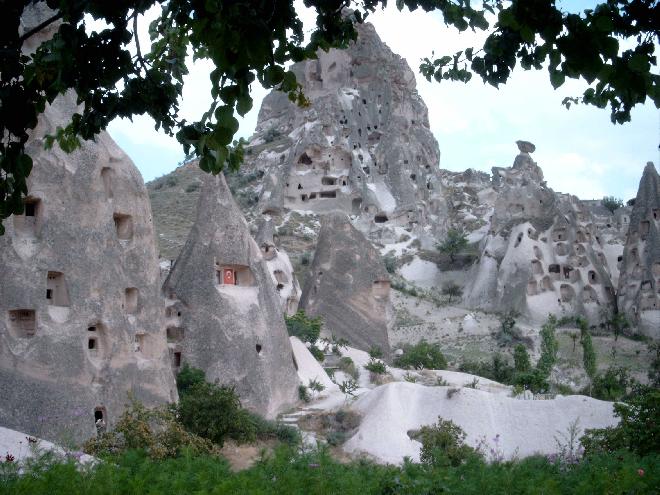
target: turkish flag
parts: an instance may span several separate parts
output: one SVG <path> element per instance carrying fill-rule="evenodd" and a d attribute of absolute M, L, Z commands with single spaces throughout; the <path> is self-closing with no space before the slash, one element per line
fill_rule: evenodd
<path fill-rule="evenodd" d="M 225 284 L 234 285 L 235 281 L 234 270 L 230 269 L 224 269 L 223 272 L 223 283 Z"/>

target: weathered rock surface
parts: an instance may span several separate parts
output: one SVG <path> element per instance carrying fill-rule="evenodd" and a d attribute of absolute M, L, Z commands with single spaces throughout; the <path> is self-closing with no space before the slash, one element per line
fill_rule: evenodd
<path fill-rule="evenodd" d="M 351 223 L 346 214 L 336 213 L 324 216 L 315 255 L 301 300 L 301 307 L 310 315 L 322 317 L 324 322 L 323 332 L 329 337 L 333 335 L 348 340 L 351 346 L 367 351 L 374 347 L 378 347 L 383 351 L 385 356 L 389 356 L 388 325 L 391 320 L 391 305 L 389 297 L 390 280 L 379 252 L 370 243 Z"/>
<path fill-rule="evenodd" d="M 292 67 L 312 105 L 303 109 L 291 103 L 285 94 L 275 91 L 265 98 L 260 112 L 256 133 L 250 142 L 250 156 L 245 164 L 248 169 L 255 168 L 265 173 L 258 206 L 260 212 L 275 213 L 285 210 L 304 210 L 320 213 L 339 211 L 360 216 L 359 228 L 366 233 L 395 225 L 425 226 L 442 211 L 444 204 L 439 188 L 438 173 L 439 154 L 437 144 L 429 127 L 427 108 L 416 91 L 414 75 L 404 59 L 393 53 L 379 38 L 371 24 L 358 25 L 359 38 L 346 49 L 319 53 L 318 59 L 297 64 Z"/>
<path fill-rule="evenodd" d="M 293 315 L 297 310 L 301 294 L 301 290 L 298 281 L 295 276 L 291 262 L 285 250 L 277 247 L 276 242 L 277 237 L 272 219 L 263 217 L 258 222 L 258 231 L 255 239 L 267 264 L 274 285 L 279 295 L 284 313 L 288 315 Z"/>
<path fill-rule="evenodd" d="M 7 231 L 0 242 L 0 425 L 51 439 L 66 436 L 80 441 L 96 434 L 95 422 L 100 419 L 109 427 L 119 418 L 130 393 L 148 406 L 176 400 L 177 395 L 165 337 L 164 304 L 159 291 L 159 275 L 149 200 L 141 176 L 133 164 L 105 132 L 94 141 L 84 142 L 80 149 L 68 155 L 56 147 L 44 151 L 43 137 L 65 123 L 75 107 L 75 97 L 58 98 L 42 116 L 28 147 L 35 164 L 29 179 L 29 195 L 24 215 L 14 216 L 6 222 Z"/>
<path fill-rule="evenodd" d="M 295 403 L 298 383 L 290 344 L 284 322 L 280 298 L 261 250 L 250 234 L 247 223 L 234 201 L 223 176 L 205 178 L 197 211 L 197 219 L 182 251 L 171 270 L 163 288 L 168 300 L 169 320 L 168 337 L 179 365 L 186 363 L 205 371 L 207 380 L 235 386 L 244 406 L 267 417 L 273 417 L 284 408 Z"/>
<path fill-rule="evenodd" d="M 559 315 L 584 314 L 592 324 L 601 323 L 604 307 L 607 313 L 613 310 L 615 292 L 610 268 L 603 247 L 605 241 L 595 223 L 590 208 L 573 196 L 555 193 L 544 184 L 542 171 L 528 153 L 535 148 L 532 143 L 518 141 L 521 152 L 516 158 L 512 168 L 493 168 L 494 203 L 488 234 L 483 240 L 480 260 L 472 270 L 464 299 L 470 307 L 502 311 L 511 309 L 522 313 L 534 322 L 541 322 L 551 313 Z"/>
<path fill-rule="evenodd" d="M 653 164 L 649 161 L 644 170 L 630 218 L 628 233 L 622 261 L 618 295 L 619 310 L 625 313 L 633 324 L 643 333 L 654 338 L 660 338 L 660 178 Z"/>

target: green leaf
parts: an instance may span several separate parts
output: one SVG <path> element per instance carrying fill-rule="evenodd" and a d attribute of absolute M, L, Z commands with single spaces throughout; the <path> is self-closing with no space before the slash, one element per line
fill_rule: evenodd
<path fill-rule="evenodd" d="M 565 75 L 563 72 L 559 71 L 551 71 L 550 74 L 550 81 L 554 89 L 556 89 L 564 84 L 565 80 Z"/>
<path fill-rule="evenodd" d="M 243 116 L 250 111 L 253 105 L 253 99 L 248 95 L 243 95 L 238 98 L 236 106 L 237 111 L 240 116 Z"/>

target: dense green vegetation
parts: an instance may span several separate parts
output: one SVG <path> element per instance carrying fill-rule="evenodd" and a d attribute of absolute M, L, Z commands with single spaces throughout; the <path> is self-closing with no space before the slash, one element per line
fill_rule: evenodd
<path fill-rule="evenodd" d="M 442 370 L 447 368 L 447 362 L 441 351 L 438 343 L 430 343 L 425 340 L 422 340 L 414 345 L 407 345 L 403 346 L 403 355 L 395 357 L 394 366 L 405 369 L 429 369 Z"/>

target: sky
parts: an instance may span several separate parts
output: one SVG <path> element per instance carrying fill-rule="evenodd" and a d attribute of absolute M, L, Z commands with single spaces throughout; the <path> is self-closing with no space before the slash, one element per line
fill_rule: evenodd
<path fill-rule="evenodd" d="M 561 103 L 564 97 L 580 95 L 587 84 L 570 79 L 556 91 L 551 87 L 546 71 L 526 71 L 517 67 L 508 83 L 497 89 L 484 84 L 476 76 L 467 84 L 456 82 L 427 82 L 419 73 L 418 67 L 422 58 L 431 56 L 433 50 L 439 55 L 451 54 L 466 47 L 479 45 L 486 35 L 469 31 L 461 33 L 444 25 L 440 15 L 421 12 L 399 12 L 391 2 L 387 8 L 369 16 L 381 38 L 393 51 L 406 59 L 416 76 L 418 91 L 428 107 L 431 130 L 439 143 L 441 168 L 456 171 L 472 168 L 489 172 L 493 166 L 510 166 L 517 153 L 516 140 L 523 139 L 535 143 L 536 151 L 532 156 L 542 168 L 549 186 L 560 192 L 575 194 L 582 199 L 597 199 L 609 194 L 626 200 L 635 196 L 643 168 L 648 161 L 659 162 L 660 114 L 650 101 L 633 109 L 631 122 L 621 125 L 611 124 L 609 110 L 576 105 L 567 110 Z M 154 130 L 153 120 L 139 115 L 131 121 L 116 119 L 107 130 L 133 160 L 147 181 L 171 172 L 183 158 L 183 152 L 176 139 Z M 189 65 L 190 73 L 186 78 L 181 106 L 181 117 L 197 120 L 210 104 L 209 62 L 199 61 Z M 254 107 L 242 120 L 238 136 L 249 138 L 254 131 L 261 102 L 267 92 L 255 82 L 252 88 Z M 314 14 L 303 7 L 301 1 L 295 0 L 307 31 L 314 26 Z M 585 9 L 596 2 L 572 0 L 558 3 L 567 10 Z M 146 28 L 147 20 L 140 24 Z"/>

